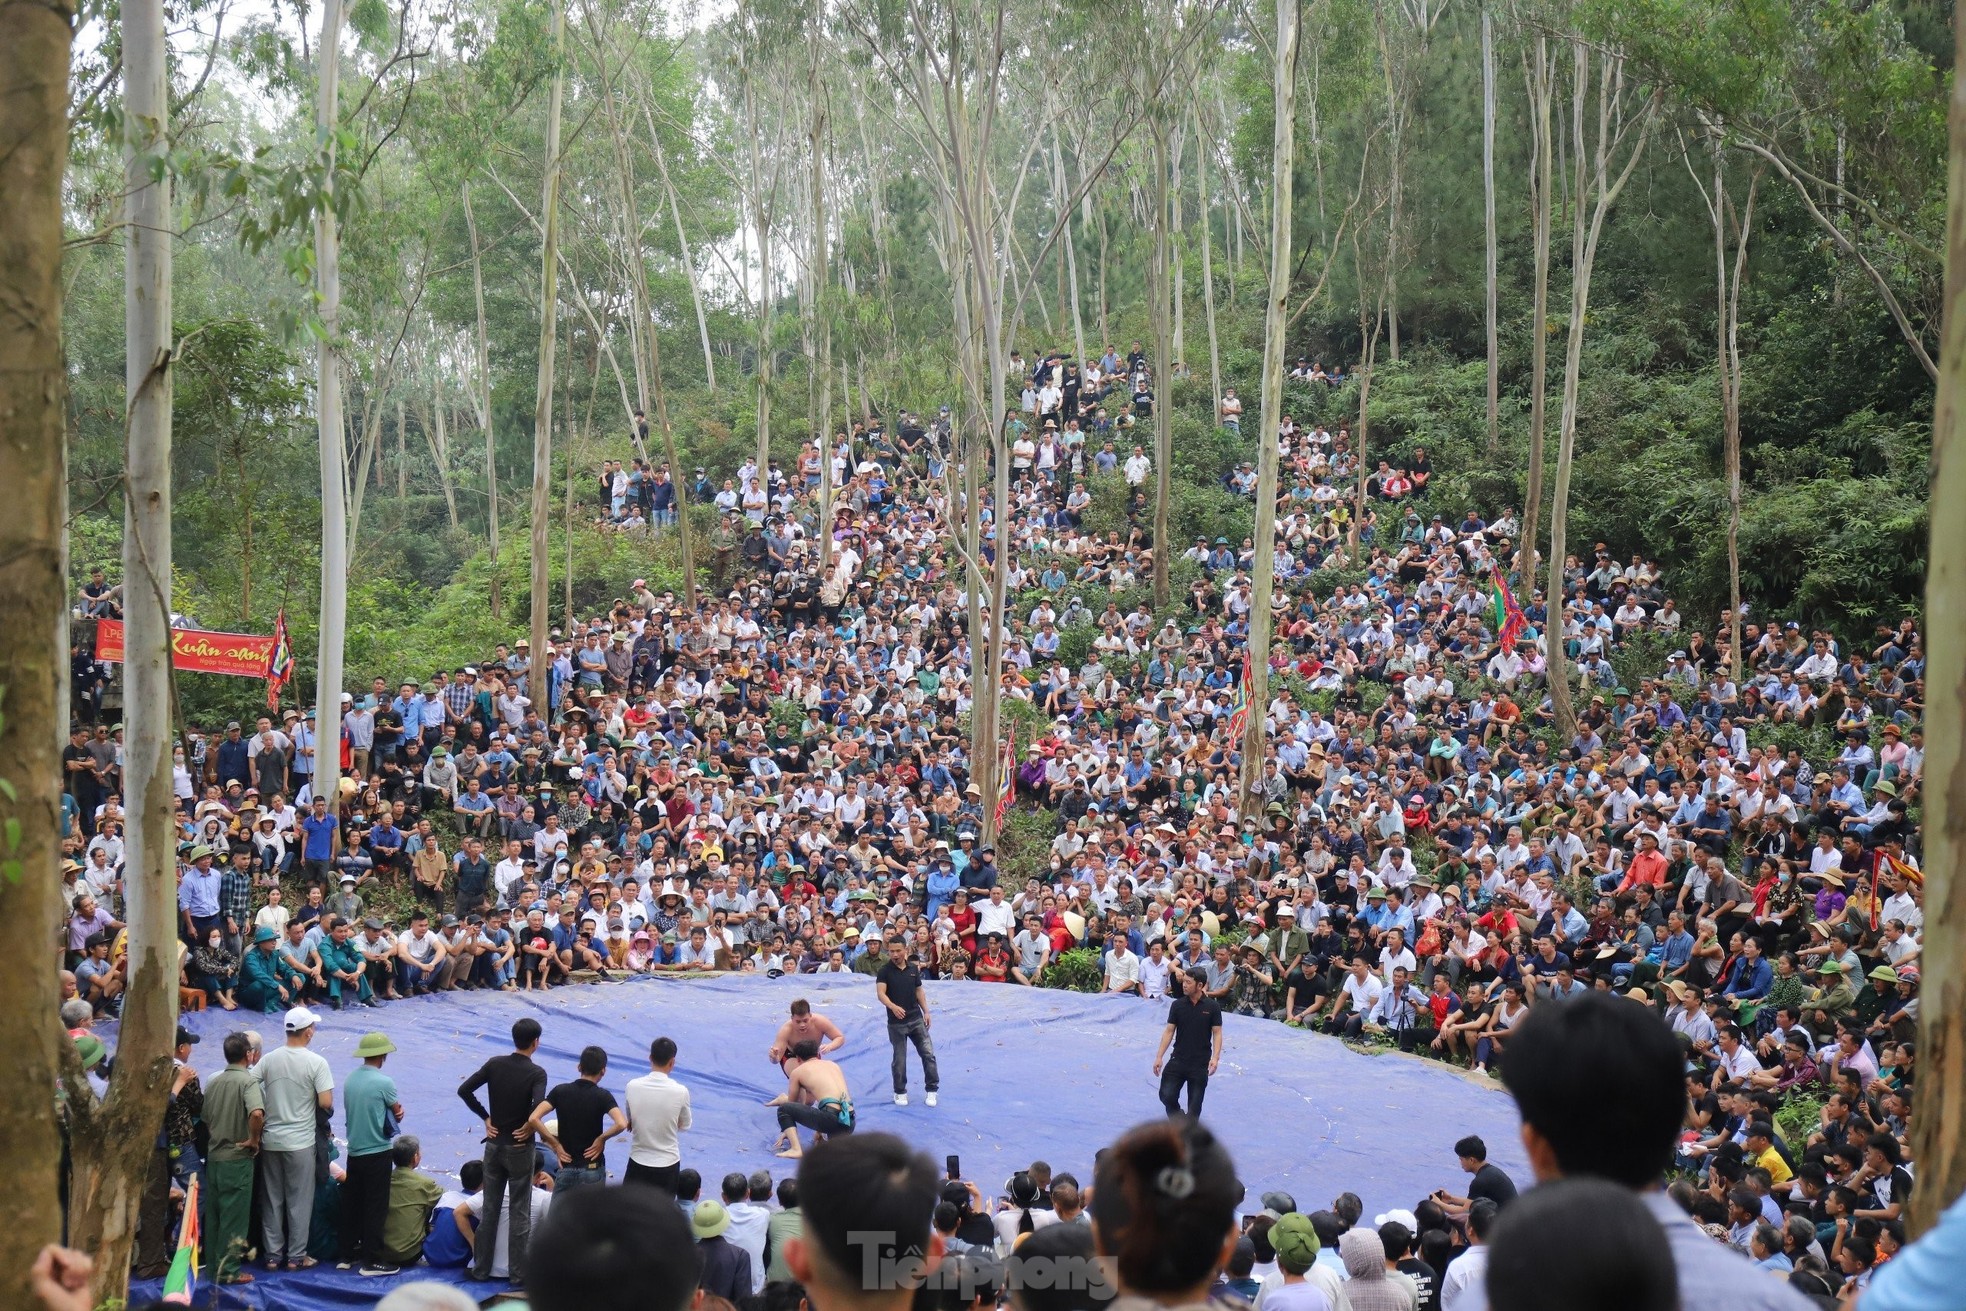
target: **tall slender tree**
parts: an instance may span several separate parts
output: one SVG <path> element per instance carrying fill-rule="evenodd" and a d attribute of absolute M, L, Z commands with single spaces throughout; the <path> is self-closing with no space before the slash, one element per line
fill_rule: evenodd
<path fill-rule="evenodd" d="M 0 916 L 36 949 L 0 952 L 0 1051 L 0 1140 L 7 1143 L 9 1186 L 0 1192 L 0 1306 L 35 1306 L 30 1273 L 40 1248 L 62 1236 L 58 1198 L 59 1138 L 49 1131 L 49 1099 L 68 1043 L 56 1017 L 61 991 L 45 945 L 54 942 L 66 909 L 57 872 L 68 676 L 65 643 L 66 394 L 63 328 L 63 181 L 69 149 L 68 76 L 76 10 L 63 0 L 0 0 L 0 305 L 0 454 L 0 485 L 8 488 L 8 512 L 0 523 L 0 665 L 0 779 Z"/>
<path fill-rule="evenodd" d="M 1582 37 L 1572 37 L 1571 305 L 1567 336 L 1558 455 L 1551 509 L 1548 572 L 1547 673 L 1554 721 L 1560 740 L 1567 742 L 1576 732 L 1564 638 L 1564 563 L 1566 552 L 1567 514 L 1578 422 L 1583 346 L 1594 264 L 1605 220 L 1641 158 L 1656 117 L 1657 94 L 1635 107 L 1625 82 L 1623 57 L 1613 51 L 1597 51 Z M 1594 62 L 1597 66 L 1594 116 L 1588 112 Z M 1628 152 L 1621 167 L 1615 160 L 1620 149 Z M 1594 120 L 1594 134 L 1586 125 Z"/>
<path fill-rule="evenodd" d="M 315 112 L 316 149 L 320 152 L 324 195 L 315 215 L 315 269 L 319 338 L 317 343 L 316 400 L 322 488 L 321 603 L 315 704 L 317 760 L 340 758 L 327 744 L 338 741 L 347 602 L 349 532 L 347 451 L 343 413 L 344 397 L 340 356 L 340 241 L 335 196 L 340 120 L 338 94 L 340 36 L 343 19 L 342 0 L 323 0 Z M 319 769 L 317 780 L 337 776 Z"/>
<path fill-rule="evenodd" d="M 1300 36 L 1298 0 L 1277 0 L 1273 76 L 1274 96 L 1269 285 L 1265 305 L 1263 370 L 1257 423 L 1258 475 L 1254 518 L 1255 548 L 1252 607 L 1250 612 L 1248 711 L 1241 744 L 1240 796 L 1243 814 L 1253 814 L 1266 751 L 1266 717 L 1269 700 L 1269 671 L 1273 626 L 1272 597 L 1275 578 L 1275 542 L 1280 426 L 1285 357 L 1284 337 L 1292 267 L 1296 93 Z"/>
<path fill-rule="evenodd" d="M 815 7 L 809 39 L 808 88 L 808 144 L 810 175 L 811 231 L 808 264 L 810 331 L 815 343 L 809 366 L 815 390 L 816 411 L 810 425 L 813 438 L 818 444 L 822 468 L 819 511 L 820 567 L 829 565 L 832 535 L 831 420 L 831 360 L 832 326 L 828 266 L 827 150 L 829 123 L 827 88 L 823 73 L 824 29 L 822 7 Z"/>
<path fill-rule="evenodd" d="M 1533 245 L 1530 410 L 1525 495 L 1515 568 L 1525 582 L 1535 576 L 1546 459 L 1548 298 L 1553 209 L 1555 139 L 1553 121 L 1556 75 L 1555 57 L 1548 35 L 1539 29 L 1524 56 L 1525 82 L 1529 100 L 1532 152 L 1530 175 Z M 1552 614 L 1559 602 L 1551 597 Z"/>
<path fill-rule="evenodd" d="M 1727 538 L 1729 589 L 1728 625 L 1730 675 L 1738 683 L 1742 676 L 1743 656 L 1741 648 L 1742 604 L 1739 549 L 1741 514 L 1741 404 L 1742 366 L 1739 337 L 1740 293 L 1746 266 L 1761 169 L 1752 173 L 1744 202 L 1737 207 L 1727 191 L 1726 156 L 1720 127 L 1714 124 L 1704 136 L 1711 167 L 1711 187 L 1701 181 L 1690 146 L 1682 141 L 1682 156 L 1708 210 L 1713 235 L 1716 270 L 1716 361 L 1722 402 L 1724 475 L 1727 483 L 1729 507 Z"/>
<path fill-rule="evenodd" d="M 127 817 L 124 904 L 128 927 L 128 987 L 123 1001 L 116 1062 L 107 1093 L 100 1103 L 80 1078 L 69 1082 L 72 1151 L 71 1242 L 97 1259 L 91 1295 L 98 1304 L 125 1297 L 140 1204 L 155 1165 L 154 1135 L 171 1091 L 177 1010 L 176 893 L 176 811 L 172 765 L 173 688 L 170 609 L 172 585 L 171 464 L 173 219 L 170 182 L 160 163 L 170 147 L 167 54 L 163 0 L 124 0 L 121 25 L 125 102 L 125 352 L 126 358 L 124 584 L 125 797 Z"/>
<path fill-rule="evenodd" d="M 1496 216 L 1495 145 L 1497 108 L 1492 7 L 1484 2 L 1480 17 L 1482 80 L 1482 163 L 1484 206 L 1484 238 L 1485 318 L 1487 358 L 1486 387 L 1487 446 L 1492 455 L 1499 443 L 1499 378 L 1498 249 Z"/>
<path fill-rule="evenodd" d="M 492 411 L 488 334 L 485 306 L 481 247 L 467 179 L 462 185 L 462 199 L 469 237 L 476 313 L 476 331 L 471 392 L 485 445 L 490 614 L 496 619 L 502 615 L 501 585 L 498 564 L 499 549 L 498 488 L 495 434 Z M 535 658 L 543 658 L 543 649 Z"/>
<path fill-rule="evenodd" d="M 539 344 L 534 433 L 530 563 L 530 643 L 534 667 L 543 673 L 535 693 L 545 691 L 544 672 L 550 664 L 548 641 L 550 622 L 550 560 L 548 552 L 551 506 L 551 466 L 555 368 L 561 157 L 561 125 L 564 87 L 564 0 L 554 0 L 551 28 L 551 55 L 554 65 L 547 119 L 542 207 L 542 248 Z"/>
<path fill-rule="evenodd" d="M 608 65 L 610 50 L 592 3 L 583 8 L 600 75 L 598 80 L 615 163 L 619 227 L 634 309 L 634 322 L 647 356 L 646 368 L 637 367 L 638 384 L 652 395 L 675 500 L 677 538 L 686 605 L 693 610 L 697 599 L 692 536 L 687 503 L 687 488 L 669 414 L 661 370 L 659 334 L 660 322 L 650 293 L 643 242 L 643 228 L 628 134 L 622 122 Z M 652 396 L 643 395 L 644 413 Z M 595 362 L 598 377 L 598 353 Z"/>
<path fill-rule="evenodd" d="M 1928 1232 L 1966 1188 L 1966 896 L 1960 895 L 1966 858 L 1966 517 L 1956 510 L 1966 499 L 1966 23 L 1957 22 L 1948 122 L 1948 193 L 1940 367 L 1933 437 L 1929 567 L 1926 596 L 1928 647 L 1924 805 L 1925 927 L 1922 940 L 1918 1055 L 1922 1067 L 1917 1110 L 1910 1127 L 1912 1154 L 1919 1168 L 1910 1206 L 1912 1232 Z"/>
<path fill-rule="evenodd" d="M 1153 594 L 1155 607 L 1164 609 L 1170 604 L 1170 576 L 1169 505 L 1172 498 L 1174 358 L 1173 307 L 1175 296 L 1171 246 L 1173 205 L 1177 202 L 1172 178 L 1171 127 L 1163 108 L 1149 111 L 1152 177 L 1151 186 L 1153 251 L 1150 266 L 1150 315 L 1155 345 L 1153 365 L 1155 378 L 1154 433 L 1154 510 Z"/>

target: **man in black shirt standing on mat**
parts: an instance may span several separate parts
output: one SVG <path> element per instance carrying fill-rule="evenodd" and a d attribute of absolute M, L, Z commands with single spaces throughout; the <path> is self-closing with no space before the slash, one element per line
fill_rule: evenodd
<path fill-rule="evenodd" d="M 897 937 L 889 941 L 890 958 L 876 976 L 876 994 L 888 1013 L 887 1029 L 892 1049 L 892 1080 L 895 1105 L 907 1106 L 907 1050 L 911 1041 L 922 1061 L 927 1105 L 934 1107 L 938 1102 L 939 1073 L 929 1028 L 931 1022 L 918 965 L 902 939 Z"/>
<path fill-rule="evenodd" d="M 531 1126 L 559 1159 L 561 1168 L 555 1180 L 556 1197 L 582 1185 L 607 1183 L 605 1143 L 630 1129 L 613 1093 L 599 1085 L 609 1065 L 606 1050 L 598 1046 L 588 1046 L 580 1053 L 577 1080 L 555 1086 L 532 1113 Z M 549 1117 L 557 1124 L 548 1126 Z"/>
<path fill-rule="evenodd" d="M 485 1123 L 483 1200 L 475 1245 L 475 1260 L 466 1277 L 475 1280 L 490 1279 L 502 1208 L 509 1202 L 509 1269 L 516 1289 L 526 1265 L 526 1250 L 530 1234 L 532 1177 L 537 1170 L 532 1115 L 546 1093 L 546 1072 L 532 1060 L 542 1035 L 539 1021 L 526 1016 L 512 1026 L 513 1053 L 490 1059 L 459 1087 L 459 1096 Z M 487 1087 L 491 1104 L 487 1107 L 476 1094 L 478 1089 Z"/>
<path fill-rule="evenodd" d="M 1181 1115 L 1180 1095 L 1185 1084 L 1188 1094 L 1188 1116 L 1199 1119 L 1209 1076 L 1216 1072 L 1222 1049 L 1222 1010 L 1219 1003 L 1207 995 L 1207 972 L 1197 968 L 1180 975 L 1185 995 L 1172 1001 L 1153 1065 L 1153 1072 L 1160 1077 L 1159 1097 L 1170 1118 Z"/>

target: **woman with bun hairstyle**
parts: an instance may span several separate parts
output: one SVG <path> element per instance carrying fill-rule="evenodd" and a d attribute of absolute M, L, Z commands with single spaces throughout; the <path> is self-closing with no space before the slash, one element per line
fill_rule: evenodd
<path fill-rule="evenodd" d="M 1207 1128 L 1185 1117 L 1137 1125 L 1105 1152 L 1098 1163 L 1090 1209 L 1095 1243 L 1120 1296 L 1111 1304 L 1115 1311 L 1143 1311 L 1148 1307 L 1191 1307 L 1206 1303 L 1217 1275 L 1229 1262 L 1240 1236 L 1235 1209 L 1244 1195 L 1230 1155 Z"/>

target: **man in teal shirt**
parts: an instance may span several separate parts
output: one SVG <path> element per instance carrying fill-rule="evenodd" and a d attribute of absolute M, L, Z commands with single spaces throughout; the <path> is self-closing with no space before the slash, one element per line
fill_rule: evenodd
<path fill-rule="evenodd" d="M 336 919 L 326 938 L 322 940 L 319 950 L 331 1005 L 338 1009 L 357 1004 L 378 1006 L 367 978 L 365 957 L 351 937 L 352 927 L 347 920 Z"/>
<path fill-rule="evenodd" d="M 361 1264 L 364 1275 L 395 1274 L 398 1268 L 387 1262 L 384 1234 L 390 1199 L 393 1165 L 391 1145 L 404 1112 L 394 1080 L 381 1069 L 389 1054 L 397 1049 L 384 1033 L 372 1032 L 361 1037 L 354 1054 L 364 1063 L 346 1079 L 344 1097 L 348 1154 L 341 1191 L 340 1268 L 349 1269 Z"/>
<path fill-rule="evenodd" d="M 253 948 L 246 953 L 240 969 L 236 997 L 243 1009 L 271 1014 L 286 1009 L 297 1002 L 302 978 L 276 949 L 279 934 L 271 925 L 261 924 L 253 931 Z"/>

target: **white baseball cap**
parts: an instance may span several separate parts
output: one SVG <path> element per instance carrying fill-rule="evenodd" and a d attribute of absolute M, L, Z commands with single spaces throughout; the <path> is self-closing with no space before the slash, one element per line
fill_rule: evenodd
<path fill-rule="evenodd" d="M 1419 1229 L 1417 1218 L 1412 1211 L 1401 1208 L 1396 1208 L 1375 1217 L 1374 1224 L 1375 1228 L 1383 1226 L 1390 1222 L 1396 1222 L 1413 1234 L 1417 1234 Z"/>
<path fill-rule="evenodd" d="M 286 1032 L 291 1033 L 303 1032 L 319 1024 L 319 1017 L 306 1006 L 296 1006 L 287 1011 L 284 1018 L 284 1027 Z"/>

